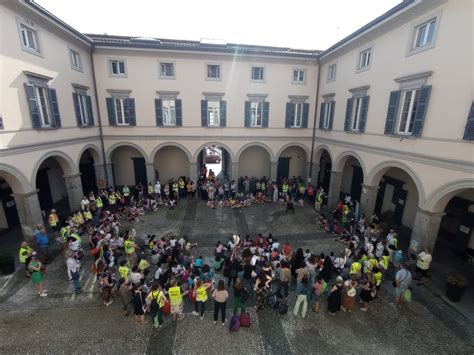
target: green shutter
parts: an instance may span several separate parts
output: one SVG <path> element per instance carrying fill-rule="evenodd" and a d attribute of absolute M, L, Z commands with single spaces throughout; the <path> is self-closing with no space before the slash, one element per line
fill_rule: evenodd
<path fill-rule="evenodd" d="M 94 120 L 92 104 L 91 96 L 87 95 L 86 96 L 86 102 L 87 108 L 86 108 L 88 115 L 88 122 L 89 126 L 94 126 Z"/>
<path fill-rule="evenodd" d="M 155 109 L 156 123 L 158 127 L 162 127 L 163 126 L 163 122 L 162 103 L 162 99 L 155 99 Z"/>
<path fill-rule="evenodd" d="M 331 109 L 329 121 L 329 130 L 331 130 L 333 129 L 333 125 L 335 109 L 335 101 L 331 101 L 330 104 Z"/>
<path fill-rule="evenodd" d="M 354 99 L 351 98 L 347 99 L 346 112 L 346 113 L 344 125 L 344 130 L 346 131 L 350 131 L 351 122 L 352 108 L 353 104 L 353 100 Z"/>
<path fill-rule="evenodd" d="M 359 132 L 365 132 L 365 128 L 366 124 L 368 110 L 369 98 L 371 97 L 367 96 L 362 97 L 361 108 L 359 120 Z"/>
<path fill-rule="evenodd" d="M 73 101 L 75 110 L 75 114 L 78 128 L 79 127 L 82 127 L 82 121 L 80 113 L 80 108 L 79 95 L 75 93 L 72 93 Z"/>
<path fill-rule="evenodd" d="M 130 126 L 136 126 L 136 121 L 135 104 L 135 100 L 132 98 L 130 98 L 126 100 L 126 101 L 128 105 L 128 110 L 125 111 L 126 112 L 128 111 L 128 122 Z"/>
<path fill-rule="evenodd" d="M 106 103 L 108 116 L 109 122 L 109 126 L 115 126 L 117 125 L 116 114 L 115 102 L 114 98 L 110 97 L 106 98 Z"/>
<path fill-rule="evenodd" d="M 389 135 L 393 135 L 395 131 L 396 119 L 397 119 L 398 109 L 400 101 L 401 91 L 399 90 L 397 91 L 393 91 L 390 93 L 389 106 L 388 104 L 387 116 L 385 126 L 384 134 Z"/>
<path fill-rule="evenodd" d="M 49 89 L 48 88 L 51 107 L 51 109 L 53 117 L 52 121 L 52 126 L 57 127 L 61 127 L 61 122 L 59 110 L 57 97 L 55 89 Z"/>
<path fill-rule="evenodd" d="M 262 127 L 264 128 L 268 128 L 269 120 L 269 102 L 263 102 L 263 112 Z"/>
<path fill-rule="evenodd" d="M 207 105 L 207 100 L 201 100 L 201 125 L 202 127 L 206 127 L 208 126 L 207 121 L 208 123 L 207 116 L 208 112 Z"/>
<path fill-rule="evenodd" d="M 303 103 L 303 104 L 302 123 L 301 128 L 306 128 L 308 127 L 309 109 L 309 103 Z"/>
<path fill-rule="evenodd" d="M 474 102 L 472 102 L 470 112 L 468 117 L 463 139 L 466 140 L 474 140 Z"/>
<path fill-rule="evenodd" d="M 219 116 L 220 123 L 220 127 L 226 127 L 226 102 L 225 100 L 221 100 L 220 103 L 220 118 Z"/>
<path fill-rule="evenodd" d="M 251 127 L 251 102 L 249 101 L 245 101 L 244 108 L 244 127 L 248 128 Z"/>
<path fill-rule="evenodd" d="M 41 127 L 41 121 L 38 107 L 35 94 L 34 87 L 33 85 L 27 84 L 25 82 L 24 87 L 25 85 L 26 95 L 27 99 L 31 116 L 32 120 L 32 124 L 33 128 L 38 129 L 42 128 Z"/>
<path fill-rule="evenodd" d="M 291 126 L 291 121 L 292 117 L 294 114 L 294 104 L 292 103 L 286 103 L 285 123 L 285 128 L 290 128 Z"/>
<path fill-rule="evenodd" d="M 182 125 L 182 100 L 180 99 L 176 99 L 175 102 L 175 107 L 176 121 L 176 125 L 177 127 L 181 127 Z"/>
<path fill-rule="evenodd" d="M 431 85 L 427 86 L 422 86 L 417 106 L 417 110 L 415 116 L 412 135 L 415 136 L 421 136 L 429 100 L 431 91 Z"/>
<path fill-rule="evenodd" d="M 324 101 L 320 106 L 320 116 L 319 125 L 319 129 L 324 129 L 323 125 L 324 123 L 323 121 L 324 117 L 325 107 L 326 103 Z"/>

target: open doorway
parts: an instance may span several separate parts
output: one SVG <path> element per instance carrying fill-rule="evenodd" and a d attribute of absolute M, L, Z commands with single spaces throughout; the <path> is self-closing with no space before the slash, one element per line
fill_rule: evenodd
<path fill-rule="evenodd" d="M 219 146 L 215 145 L 209 145 L 204 148 L 200 153 L 198 157 L 199 173 L 200 176 L 204 176 L 206 177 L 213 176 L 219 180 L 223 181 L 230 178 L 230 170 L 231 161 L 229 153 L 223 148 Z"/>

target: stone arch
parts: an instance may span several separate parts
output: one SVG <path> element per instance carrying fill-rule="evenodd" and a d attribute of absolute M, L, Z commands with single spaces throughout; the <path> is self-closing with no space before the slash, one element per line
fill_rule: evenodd
<path fill-rule="evenodd" d="M 155 147 L 151 153 L 148 159 L 149 162 L 153 162 L 156 154 L 160 149 L 171 146 L 176 147 L 182 150 L 187 156 L 190 163 L 193 159 L 193 157 L 189 150 L 183 145 L 175 142 L 164 142 Z"/>
<path fill-rule="evenodd" d="M 464 190 L 470 189 L 474 189 L 474 179 L 463 179 L 465 180 L 460 180 L 446 184 L 441 187 L 437 189 L 427 198 L 426 203 L 426 210 L 433 212 L 443 212 L 448 202 L 455 196 Z"/>
<path fill-rule="evenodd" d="M 140 152 L 145 160 L 145 163 L 148 163 L 148 155 L 143 148 L 136 144 L 131 142 L 118 142 L 107 149 L 106 156 L 107 163 L 112 163 L 112 155 L 113 153 L 116 149 L 124 146 L 133 148 Z"/>
<path fill-rule="evenodd" d="M 76 166 L 79 166 L 81 158 L 85 151 L 89 149 L 93 158 L 94 158 L 94 163 L 95 165 L 99 165 L 103 164 L 102 154 L 101 153 L 101 149 L 94 144 L 88 144 L 81 148 L 81 149 L 78 154 Z"/>
<path fill-rule="evenodd" d="M 31 179 L 31 185 L 36 189 L 36 177 L 39 169 L 42 163 L 49 158 L 54 158 L 61 167 L 62 171 L 65 176 L 70 175 L 77 174 L 79 173 L 78 168 L 71 157 L 63 152 L 59 151 L 51 151 L 44 154 L 36 163 L 33 168 Z"/>
<path fill-rule="evenodd" d="M 7 182 L 14 193 L 24 193 L 32 190 L 33 189 L 29 183 L 28 180 L 24 174 L 16 168 L 7 164 L 0 163 L 0 176 L 4 178 Z"/>
<path fill-rule="evenodd" d="M 402 170 L 410 176 L 414 182 L 418 190 L 419 202 L 421 206 L 425 203 L 425 198 L 426 198 L 424 189 L 420 179 L 414 170 L 410 167 L 404 163 L 399 161 L 385 161 L 375 166 L 370 172 L 365 180 L 365 184 L 371 186 L 378 186 L 381 178 L 389 169 L 394 168 L 398 168 Z"/>
<path fill-rule="evenodd" d="M 345 151 L 340 154 L 336 158 L 334 161 L 333 168 L 334 171 L 343 171 L 345 163 L 346 163 L 348 159 L 352 157 L 358 161 L 362 169 L 364 178 L 364 180 L 367 175 L 367 169 L 363 160 L 357 152 L 353 151 Z"/>
<path fill-rule="evenodd" d="M 299 142 L 290 142 L 281 147 L 277 153 L 275 157 L 276 159 L 277 160 L 286 149 L 290 147 L 298 147 L 302 149 L 305 153 L 306 154 L 306 158 L 309 162 L 310 153 L 310 149 L 305 145 Z"/>
<path fill-rule="evenodd" d="M 275 157 L 271 149 L 266 145 L 262 143 L 258 142 L 250 142 L 241 147 L 237 153 L 235 158 L 236 162 L 238 162 L 243 151 L 244 151 L 248 148 L 253 146 L 257 146 L 261 147 L 266 150 L 269 155 L 271 163 L 272 162 L 276 162 Z"/>
<path fill-rule="evenodd" d="M 237 161 L 234 152 L 229 147 L 229 146 L 220 142 L 212 141 L 206 143 L 201 145 L 195 152 L 193 159 L 193 161 L 196 161 L 197 160 L 200 153 L 204 148 L 214 145 L 224 148 L 230 155 L 232 162 L 233 162 Z"/>
<path fill-rule="evenodd" d="M 313 155 L 313 162 L 319 162 L 322 154 L 325 150 L 327 152 L 332 162 L 333 160 L 334 162 L 333 155 L 333 154 L 328 146 L 324 144 L 320 144 L 322 145 L 318 145 L 314 150 Z"/>

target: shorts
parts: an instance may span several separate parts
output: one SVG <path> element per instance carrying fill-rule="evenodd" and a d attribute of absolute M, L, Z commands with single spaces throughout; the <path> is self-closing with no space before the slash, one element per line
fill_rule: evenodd
<path fill-rule="evenodd" d="M 174 314 L 181 315 L 183 311 L 183 303 L 181 303 L 177 305 L 171 305 L 171 314 Z"/>
<path fill-rule="evenodd" d="M 407 289 L 402 287 L 397 287 L 396 290 L 396 296 L 399 297 L 400 295 L 404 294 Z"/>

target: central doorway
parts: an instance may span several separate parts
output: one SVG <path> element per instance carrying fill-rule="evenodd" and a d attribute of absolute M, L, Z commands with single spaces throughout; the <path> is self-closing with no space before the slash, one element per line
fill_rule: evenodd
<path fill-rule="evenodd" d="M 205 147 L 204 147 L 198 156 L 198 162 L 199 176 L 210 177 L 208 176 L 212 175 L 220 181 L 228 180 L 231 176 L 230 172 L 231 162 L 230 155 L 225 148 L 217 145 L 210 145 Z"/>

